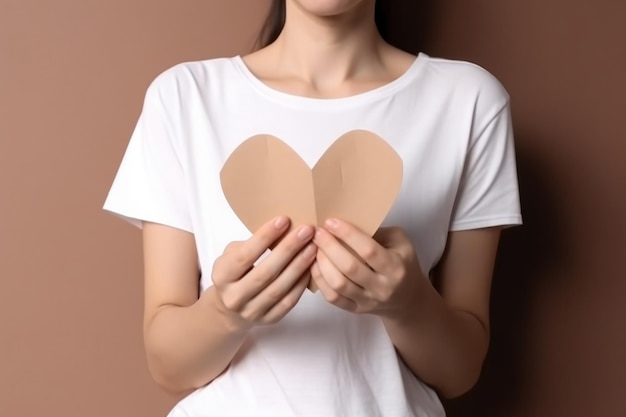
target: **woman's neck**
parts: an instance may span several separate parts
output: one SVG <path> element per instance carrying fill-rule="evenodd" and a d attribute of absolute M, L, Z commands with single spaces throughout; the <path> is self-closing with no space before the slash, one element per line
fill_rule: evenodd
<path fill-rule="evenodd" d="M 267 47 L 245 57 L 245 63 L 253 74 L 268 86 L 287 93 L 303 96 L 321 98 L 334 98 L 350 96 L 374 89 L 390 82 L 402 75 L 414 63 L 415 57 L 386 43 L 379 34 L 374 19 L 374 2 L 366 0 L 360 2 L 347 11 L 313 12 L 300 7 L 295 0 L 287 0 L 287 23 L 277 40 Z M 320 2 L 320 8 L 324 8 L 324 3 Z"/>
<path fill-rule="evenodd" d="M 374 20 L 374 10 L 373 3 L 365 2 L 344 13 L 330 16 L 315 15 L 300 8 L 293 2 L 287 2 L 287 21 L 281 35 L 267 50 L 273 55 L 277 67 L 284 74 L 308 83 L 322 90 L 352 79 L 357 79 L 367 75 L 361 72 L 368 72 L 382 65 L 381 50 L 386 45 L 378 33 Z"/>

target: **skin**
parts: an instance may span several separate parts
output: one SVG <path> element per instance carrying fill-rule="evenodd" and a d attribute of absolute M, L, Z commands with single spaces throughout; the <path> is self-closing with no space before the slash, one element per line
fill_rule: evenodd
<path fill-rule="evenodd" d="M 143 227 L 145 276 L 144 340 L 149 367 L 155 380 L 165 389 L 179 393 L 205 385 L 225 371 L 251 328 L 278 323 L 296 304 L 312 278 L 327 301 L 350 314 L 373 314 L 381 319 L 398 353 L 413 373 L 446 397 L 455 397 L 469 390 L 477 382 L 489 342 L 489 301 L 492 273 L 500 231 L 495 228 L 450 233 L 444 256 L 436 267 L 433 282 L 423 273 L 414 247 L 400 228 L 382 228 L 371 238 L 341 219 L 330 219 L 320 228 L 304 225 L 291 232 L 276 244 L 288 229 L 289 219 L 278 217 L 269 221 L 246 241 L 231 243 L 216 261 L 211 272 L 214 285 L 198 295 L 197 251 L 193 235 L 167 226 L 146 222 Z M 357 94 L 388 83 L 403 74 L 416 58 L 385 43 L 377 33 L 374 23 L 374 0 L 287 0 L 287 23 L 276 43 L 243 58 L 251 71 L 268 86 L 288 93 L 319 98 L 334 98 Z M 269 247 L 275 247 L 257 266 L 253 265 Z"/>
<path fill-rule="evenodd" d="M 445 397 L 455 397 L 469 390 L 477 381 L 487 350 L 489 338 L 489 297 L 492 271 L 500 232 L 496 228 L 449 233 L 447 250 L 437 272 L 438 291 L 422 272 L 414 247 L 401 228 L 381 228 L 372 239 L 347 222 L 330 218 L 323 228 L 318 228 L 314 240 L 318 251 L 311 275 L 328 302 L 349 312 L 360 314 L 372 314 L 380 317 L 396 349 L 409 368 L 425 382 L 436 388 Z"/>
<path fill-rule="evenodd" d="M 179 393 L 205 385 L 224 371 L 240 347 L 249 329 L 258 325 L 269 325 L 277 322 L 293 308 L 308 285 L 310 277 L 309 269 L 314 261 L 318 249 L 311 243 L 315 230 L 312 226 L 304 225 L 289 233 L 257 266 L 252 266 L 288 229 L 289 219 L 281 215 L 261 227 L 254 235 L 244 242 L 232 242 L 214 264 L 212 275 L 214 285 L 198 296 L 198 281 L 197 252 L 193 234 L 159 224 L 143 222 L 145 285 L 144 339 L 149 367 L 155 380 L 168 391 Z"/>

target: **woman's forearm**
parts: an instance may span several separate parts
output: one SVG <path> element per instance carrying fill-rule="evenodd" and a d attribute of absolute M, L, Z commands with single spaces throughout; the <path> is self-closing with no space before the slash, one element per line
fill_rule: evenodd
<path fill-rule="evenodd" d="M 215 294 L 214 287 L 209 287 L 195 304 L 187 307 L 175 306 L 164 306 L 144 328 L 144 340 L 149 367 L 154 379 L 166 390 L 178 393 L 194 389 L 207 384 L 217 377 L 227 368 L 246 336 L 247 332 L 233 328 L 223 316 L 218 306 L 219 301 Z"/>
<path fill-rule="evenodd" d="M 489 340 L 488 327 L 472 314 L 450 308 L 435 289 L 427 282 L 414 309 L 407 313 L 402 317 L 384 318 L 383 322 L 392 341 L 403 360 L 416 376 L 434 388 L 444 397 L 451 398 L 461 395 L 471 389 L 478 380 L 488 348 Z"/>

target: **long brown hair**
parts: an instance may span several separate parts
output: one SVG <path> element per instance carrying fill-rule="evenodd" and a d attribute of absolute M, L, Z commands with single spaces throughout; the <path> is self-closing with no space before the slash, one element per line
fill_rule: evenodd
<path fill-rule="evenodd" d="M 254 50 L 262 49 L 275 41 L 280 34 L 284 26 L 286 18 L 286 4 L 285 0 L 272 0 L 272 2 L 267 16 L 259 33 L 254 46 Z"/>
<path fill-rule="evenodd" d="M 267 17 L 259 33 L 254 46 L 254 50 L 258 50 L 267 46 L 274 42 L 280 34 L 284 26 L 286 18 L 286 0 L 272 0 Z M 382 5 L 388 2 L 381 0 L 376 0 L 375 18 L 378 29 L 384 39 L 387 37 L 387 27 L 388 27 L 385 10 Z"/>

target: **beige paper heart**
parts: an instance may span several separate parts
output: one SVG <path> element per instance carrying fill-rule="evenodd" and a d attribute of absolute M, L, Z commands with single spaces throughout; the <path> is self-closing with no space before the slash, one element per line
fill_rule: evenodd
<path fill-rule="evenodd" d="M 392 147 L 380 137 L 368 131 L 354 130 L 340 137 L 324 154 L 312 169 L 287 145 L 278 138 L 268 135 L 258 135 L 244 141 L 230 156 L 221 171 L 221 183 L 225 197 L 236 214 L 246 227 L 253 233 L 262 225 L 277 215 L 286 215 L 292 220 L 291 229 L 303 224 L 322 225 L 325 220 L 332 217 L 346 220 L 371 236 L 378 229 L 394 202 L 402 182 L 402 160 Z"/>

